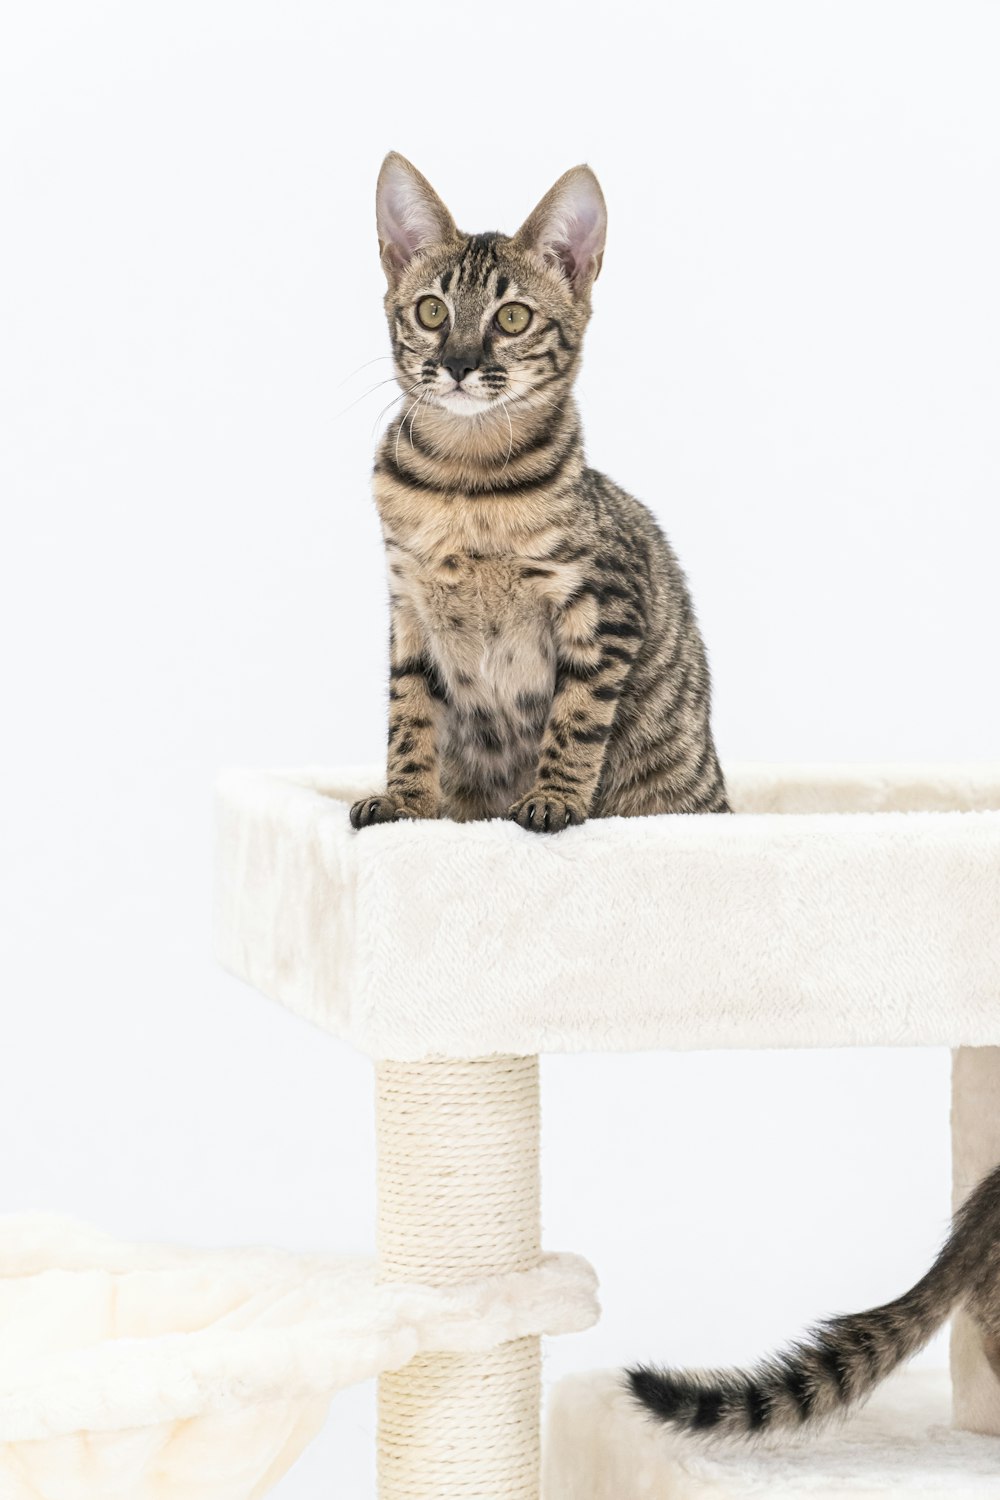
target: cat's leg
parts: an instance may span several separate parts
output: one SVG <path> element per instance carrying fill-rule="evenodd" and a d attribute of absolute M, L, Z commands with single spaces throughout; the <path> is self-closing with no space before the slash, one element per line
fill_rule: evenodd
<path fill-rule="evenodd" d="M 355 828 L 407 818 L 437 818 L 441 801 L 438 738 L 438 715 L 442 691 L 416 616 L 411 609 L 398 607 L 393 610 L 390 657 L 390 693 L 386 792 L 360 799 L 351 809 L 351 822 Z"/>
<path fill-rule="evenodd" d="M 630 679 L 627 733 L 615 737 L 610 747 L 591 815 L 635 817 L 667 814 L 726 813 L 731 810 L 710 727 L 704 661 L 698 639 L 691 634 L 690 622 L 681 618 L 677 623 L 668 622 L 658 634 L 647 641 L 642 665 Z"/>
<path fill-rule="evenodd" d="M 557 653 L 556 687 L 541 747 L 534 785 L 510 807 L 509 816 L 522 827 L 535 832 L 552 832 L 583 821 L 591 812 L 622 690 L 643 639 L 643 624 L 639 608 L 625 589 L 605 589 L 601 608 L 598 590 L 586 589 L 557 617 L 555 634 Z"/>
<path fill-rule="evenodd" d="M 662 741 L 647 748 L 632 747 L 631 775 L 602 784 L 593 811 L 594 816 L 642 817 L 669 814 L 712 813 L 723 814 L 731 812 L 724 780 L 710 733 L 706 724 L 700 761 L 693 762 L 694 772 L 688 772 L 688 763 L 681 759 L 681 774 L 672 779 L 673 765 L 669 758 L 675 753 L 672 746 Z M 668 761 L 666 769 L 659 769 L 664 758 Z M 647 770 L 652 763 L 657 769 Z"/>

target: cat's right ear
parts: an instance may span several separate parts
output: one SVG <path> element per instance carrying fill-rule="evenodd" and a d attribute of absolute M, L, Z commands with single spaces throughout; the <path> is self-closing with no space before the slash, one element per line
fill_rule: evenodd
<path fill-rule="evenodd" d="M 416 254 L 431 245 L 450 242 L 458 238 L 458 232 L 449 211 L 426 179 L 404 156 L 391 151 L 384 160 L 379 175 L 376 194 L 377 228 L 382 264 L 389 282 L 392 286 Z"/>

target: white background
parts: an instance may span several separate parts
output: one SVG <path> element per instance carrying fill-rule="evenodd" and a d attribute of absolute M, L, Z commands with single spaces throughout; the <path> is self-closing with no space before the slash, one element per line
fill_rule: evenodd
<path fill-rule="evenodd" d="M 384 150 L 400 148 L 431 177 L 465 228 L 514 228 L 560 171 L 585 158 L 601 175 L 611 228 L 580 389 L 591 458 L 655 508 L 688 569 L 715 670 L 717 739 L 724 759 L 987 759 L 995 753 L 1000 365 L 1000 9 L 989 3 L 464 4 L 42 3 L 5 7 L 0 48 L 0 417 L 4 793 L 0 1209 L 60 1209 L 129 1236 L 361 1249 L 372 1243 L 370 1064 L 276 1009 L 214 968 L 209 935 L 212 780 L 219 766 L 378 760 L 385 713 L 385 599 L 379 539 L 368 487 L 373 422 L 390 395 L 384 330 L 373 215 L 373 182 Z M 546 1243 L 587 1253 L 602 1274 L 606 1315 L 597 1331 L 550 1346 L 549 1373 L 646 1356 L 701 1363 L 749 1358 L 821 1313 L 864 1306 L 902 1290 L 925 1266 L 948 1220 L 947 1056 L 936 1053 L 555 1058 L 545 1063 Z M 277 1490 L 281 1498 L 370 1493 L 371 1398 L 368 1389 L 339 1398 L 326 1433 Z"/>

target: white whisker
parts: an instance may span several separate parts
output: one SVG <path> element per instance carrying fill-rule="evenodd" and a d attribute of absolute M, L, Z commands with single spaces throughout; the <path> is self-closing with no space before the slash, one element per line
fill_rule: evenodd
<path fill-rule="evenodd" d="M 419 381 L 411 385 L 407 390 L 402 392 L 385 405 L 377 415 L 372 425 L 371 434 L 372 438 L 374 439 L 376 429 L 383 416 L 415 389 L 420 382 Z"/>
<path fill-rule="evenodd" d="M 398 452 L 400 436 L 406 421 L 406 417 L 417 407 L 424 398 L 427 393 L 425 389 L 413 404 L 404 413 L 397 427 L 394 449 L 394 459 L 398 467 Z M 410 441 L 412 447 L 412 424 Z"/>
<path fill-rule="evenodd" d="M 425 390 L 411 409 L 413 413 L 410 418 L 409 431 L 409 438 L 410 446 L 413 447 L 413 426 L 417 410 L 422 401 L 424 401 L 429 393 L 429 391 Z"/>
<path fill-rule="evenodd" d="M 508 422 L 509 434 L 509 443 L 506 458 L 500 471 L 501 475 L 506 469 L 509 464 L 513 450 L 513 429 L 506 399 L 502 397 L 498 397 L 499 401 L 503 409 Z"/>
<path fill-rule="evenodd" d="M 344 416 L 362 401 L 375 392 L 387 384 L 398 384 L 396 377 L 394 376 L 378 382 L 372 386 L 339 412 L 335 414 L 334 420 L 338 420 Z"/>
<path fill-rule="evenodd" d="M 352 371 L 342 380 L 338 384 L 335 388 L 340 389 L 364 369 L 368 368 L 374 363 L 387 360 L 392 360 L 394 356 L 388 355 L 382 355 L 365 362 Z"/>

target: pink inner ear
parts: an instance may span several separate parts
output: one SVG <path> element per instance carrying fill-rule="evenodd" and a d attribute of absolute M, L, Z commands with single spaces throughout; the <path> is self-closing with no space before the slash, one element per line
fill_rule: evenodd
<path fill-rule="evenodd" d="M 378 238 L 389 248 L 395 263 L 404 267 L 417 251 L 427 245 L 442 240 L 445 231 L 440 217 L 419 184 L 402 167 L 388 171 L 381 186 L 377 206 Z"/>
<path fill-rule="evenodd" d="M 596 273 L 604 248 L 606 232 L 606 213 L 595 179 L 582 174 L 568 182 L 558 196 L 541 228 L 538 247 L 545 259 L 560 266 L 574 283 Z"/>
<path fill-rule="evenodd" d="M 574 279 L 581 274 L 589 273 L 593 260 L 602 254 L 605 240 L 605 228 L 603 219 L 589 203 L 586 208 L 572 224 L 568 241 L 569 249 L 573 259 L 573 265 L 569 272 Z"/>

